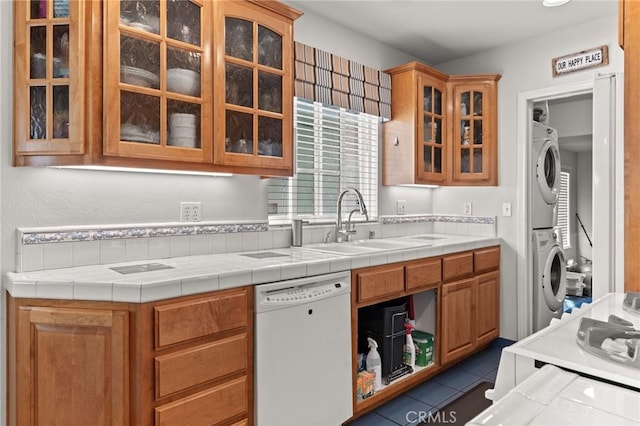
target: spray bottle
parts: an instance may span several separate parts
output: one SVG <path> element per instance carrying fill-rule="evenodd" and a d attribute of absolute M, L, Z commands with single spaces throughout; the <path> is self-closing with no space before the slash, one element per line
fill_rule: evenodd
<path fill-rule="evenodd" d="M 382 387 L 382 380 L 381 359 L 379 354 L 377 350 L 378 345 L 376 341 L 371 338 L 367 338 L 370 349 L 366 359 L 366 369 L 374 374 L 374 392 L 380 390 Z"/>
<path fill-rule="evenodd" d="M 412 338 L 411 332 L 414 327 L 410 322 L 406 322 L 404 325 L 406 329 L 406 342 L 404 348 L 404 364 L 408 365 L 413 369 L 415 368 L 416 352 L 416 348 Z"/>

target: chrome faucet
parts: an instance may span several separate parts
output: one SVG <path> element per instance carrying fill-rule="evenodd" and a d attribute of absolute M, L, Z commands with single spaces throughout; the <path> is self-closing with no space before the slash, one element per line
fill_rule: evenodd
<path fill-rule="evenodd" d="M 336 242 L 350 241 L 350 236 L 356 233 L 354 224 L 353 226 L 351 220 L 352 213 L 359 211 L 360 214 L 365 216 L 366 220 L 369 221 L 367 209 L 361 194 L 356 188 L 347 188 L 341 192 L 338 198 L 337 205 L 337 221 Z M 343 229 L 342 214 L 342 201 L 344 197 L 348 192 L 352 192 L 356 197 L 358 208 L 351 211 L 345 229 Z"/>

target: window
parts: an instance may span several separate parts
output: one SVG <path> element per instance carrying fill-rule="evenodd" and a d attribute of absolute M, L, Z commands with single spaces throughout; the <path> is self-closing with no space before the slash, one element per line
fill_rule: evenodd
<path fill-rule="evenodd" d="M 560 192 L 557 207 L 557 221 L 556 225 L 561 229 L 563 245 L 563 249 L 567 249 L 571 247 L 570 240 L 570 186 L 570 173 L 563 171 L 561 173 Z"/>
<path fill-rule="evenodd" d="M 318 222 L 323 221 L 335 221 L 337 212 L 337 200 L 341 191 L 349 187 L 354 187 L 361 192 L 367 208 L 370 221 L 378 218 L 378 144 L 379 118 L 371 115 L 349 111 L 343 108 L 326 106 L 319 103 L 294 97 L 295 175 L 291 178 L 270 178 L 268 196 L 270 223 L 287 223 L 294 217 Z M 348 195 L 343 200 L 343 214 L 347 214 L 357 207 L 355 197 Z M 353 217 L 354 222 L 364 220 L 357 212 Z"/>

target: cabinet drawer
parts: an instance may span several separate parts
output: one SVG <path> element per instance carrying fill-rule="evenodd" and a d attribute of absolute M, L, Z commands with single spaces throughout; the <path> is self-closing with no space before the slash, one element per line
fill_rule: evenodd
<path fill-rule="evenodd" d="M 170 345 L 202 337 L 231 329 L 247 326 L 247 313 L 248 307 L 247 290 L 243 289 L 242 291 L 220 295 L 216 295 L 206 298 L 175 303 L 155 307 L 155 326 L 156 348 L 161 348 Z"/>
<path fill-rule="evenodd" d="M 156 407 L 155 412 L 155 424 L 159 426 L 164 425 L 168 426 L 179 425 L 213 425 L 236 416 L 248 413 L 247 378 L 243 377 L 229 382 L 162 406 Z"/>
<path fill-rule="evenodd" d="M 471 275 L 473 272 L 473 252 L 464 252 L 443 257 L 443 279 L 445 281 L 457 278 Z"/>
<path fill-rule="evenodd" d="M 390 295 L 404 291 L 404 267 L 400 265 L 398 266 L 388 267 L 360 273 L 357 274 L 358 298 L 358 302 L 373 300 L 380 297 Z"/>
<path fill-rule="evenodd" d="M 486 249 L 474 250 L 474 272 L 477 273 L 497 269 L 499 268 L 500 260 L 500 247 L 491 247 Z"/>
<path fill-rule="evenodd" d="M 410 290 L 418 288 L 429 287 L 437 285 L 442 279 L 442 262 L 441 258 L 437 258 L 431 259 L 422 260 L 418 262 L 409 264 L 406 267 L 406 290 Z"/>
<path fill-rule="evenodd" d="M 159 356 L 155 358 L 156 380 L 156 398 L 161 398 L 171 394 L 191 387 L 247 368 L 247 342 L 246 333 L 218 341 L 198 346 L 172 354 Z"/>

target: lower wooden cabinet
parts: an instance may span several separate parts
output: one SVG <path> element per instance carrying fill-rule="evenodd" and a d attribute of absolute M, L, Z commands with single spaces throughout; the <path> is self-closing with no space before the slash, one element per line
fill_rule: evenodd
<path fill-rule="evenodd" d="M 355 279 L 358 302 L 369 302 L 382 299 L 387 299 L 400 296 L 405 289 L 404 278 L 404 267 L 401 263 L 369 268 L 355 274 Z"/>
<path fill-rule="evenodd" d="M 129 313 L 125 310 L 98 309 L 94 310 L 69 308 L 64 306 L 55 307 L 20 305 L 8 297 L 9 311 L 8 392 L 8 425 L 27 425 L 48 424 L 71 425 L 129 425 Z"/>
<path fill-rule="evenodd" d="M 476 289 L 476 282 L 475 278 L 471 278 L 442 285 L 442 332 L 441 336 L 442 342 L 442 363 L 446 364 L 473 351 L 476 344 L 475 333 L 474 314 L 473 309 L 475 305 Z"/>
<path fill-rule="evenodd" d="M 241 377 L 179 400 L 156 408 L 155 424 L 162 426 L 189 425 L 215 425 L 234 417 L 245 415 L 249 410 L 247 397 L 248 385 L 246 377 Z"/>
<path fill-rule="evenodd" d="M 154 356 L 155 404 L 153 421 L 155 425 L 212 425 L 245 420 L 252 424 L 253 366 L 253 322 L 252 287 L 237 289 L 161 302 L 153 305 L 153 325 L 155 340 L 152 353 L 147 356 Z"/>
<path fill-rule="evenodd" d="M 176 425 L 253 424 L 253 300 L 251 286 L 143 304 L 33 299 L 15 299 L 8 295 L 7 406 L 7 422 L 8 426 L 49 424 L 70 425 Z"/>
<path fill-rule="evenodd" d="M 354 418 L 361 416 L 411 388 L 438 374 L 444 369 L 470 355 L 499 336 L 500 250 L 499 245 L 409 261 L 352 270 L 352 281 L 354 288 L 352 292 L 352 339 L 354 374 L 353 380 L 354 392 Z M 425 368 L 419 368 L 412 374 L 388 385 L 370 397 L 360 400 L 356 397 L 358 363 L 359 333 L 360 309 L 397 299 L 400 303 L 406 296 L 412 296 L 417 327 L 434 335 L 433 363 Z"/>
<path fill-rule="evenodd" d="M 478 348 L 487 344 L 499 336 L 500 289 L 499 270 L 481 274 L 477 274 L 470 278 L 443 284 L 442 289 L 442 361 L 445 365 L 473 352 Z"/>
<path fill-rule="evenodd" d="M 476 307 L 475 311 L 476 343 L 477 346 L 482 346 L 499 337 L 500 290 L 499 271 L 489 272 L 476 277 Z"/>

